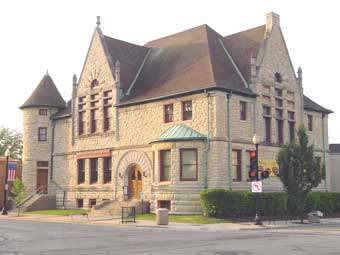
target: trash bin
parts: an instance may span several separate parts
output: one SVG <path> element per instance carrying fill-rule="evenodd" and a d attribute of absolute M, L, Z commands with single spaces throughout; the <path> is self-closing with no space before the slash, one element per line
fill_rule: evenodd
<path fill-rule="evenodd" d="M 308 213 L 308 218 L 309 222 L 314 223 L 320 223 L 320 218 L 323 217 L 323 213 L 319 211 L 315 211 Z"/>
<path fill-rule="evenodd" d="M 157 225 L 168 225 L 168 209 L 164 208 L 159 208 L 158 210 L 157 208 L 156 215 L 156 219 Z"/>

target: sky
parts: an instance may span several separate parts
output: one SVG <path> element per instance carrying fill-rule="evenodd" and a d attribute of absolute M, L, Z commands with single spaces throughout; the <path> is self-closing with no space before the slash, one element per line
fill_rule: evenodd
<path fill-rule="evenodd" d="M 142 45 L 148 41 L 162 37 L 200 25 L 207 24 L 222 35 L 227 35 L 261 25 L 265 24 L 265 14 L 272 11 L 280 15 L 281 26 L 295 70 L 301 65 L 303 72 L 304 93 L 321 105 L 334 111 L 329 117 L 329 143 L 340 143 L 340 91 L 338 81 L 333 79 L 339 71 L 340 50 L 339 52 L 340 38 L 339 29 L 340 19 L 338 1 L 328 0 L 319 1 L 313 0 L 233 0 L 211 0 L 207 1 L 193 0 L 180 0 L 162 1 L 144 0 L 104 1 L 100 0 L 90 1 L 62 1 L 39 0 L 23 1 L 12 0 L 0 2 L 0 72 L 1 76 L 0 109 L 0 126 L 22 130 L 22 115 L 19 107 L 28 98 L 47 70 L 66 101 L 71 98 L 72 77 L 74 73 L 79 77 L 96 23 L 96 16 L 101 16 L 101 26 L 103 33 L 111 37 Z"/>

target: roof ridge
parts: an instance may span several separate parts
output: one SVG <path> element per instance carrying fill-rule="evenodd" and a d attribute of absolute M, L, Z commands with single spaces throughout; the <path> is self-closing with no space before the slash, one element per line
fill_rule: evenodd
<path fill-rule="evenodd" d="M 153 46 L 149 46 L 149 45 L 154 43 L 158 41 L 159 41 L 173 37 L 180 35 L 184 33 L 186 33 L 190 31 L 196 30 L 202 27 L 208 26 L 207 24 L 203 24 L 201 25 L 184 30 L 179 32 L 175 33 L 162 37 L 160 37 L 160 38 L 149 41 L 144 44 L 145 47 L 151 47 Z"/>
<path fill-rule="evenodd" d="M 134 46 L 144 48 L 149 48 L 147 47 L 142 45 L 138 45 L 138 44 L 125 41 L 115 38 L 108 36 L 103 34 L 104 37 L 110 40 L 114 40 L 119 42 L 128 44 Z"/>
<path fill-rule="evenodd" d="M 224 36 L 222 37 L 225 38 L 231 36 L 232 36 L 242 33 L 249 32 L 254 30 L 259 29 L 266 26 L 265 24 L 263 25 L 262 25 L 252 28 L 244 30 L 234 33 Z"/>

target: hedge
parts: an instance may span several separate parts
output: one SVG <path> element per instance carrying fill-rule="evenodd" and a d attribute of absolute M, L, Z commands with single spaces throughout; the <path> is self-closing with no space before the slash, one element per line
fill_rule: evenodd
<path fill-rule="evenodd" d="M 255 194 L 250 192 L 242 191 L 231 191 L 220 189 L 210 189 L 202 192 L 201 195 L 201 203 L 203 211 L 206 214 L 210 216 L 225 217 L 229 217 L 252 216 L 255 214 Z M 260 196 L 261 201 L 260 206 L 260 211 L 263 216 L 278 216 L 288 214 L 293 214 L 293 210 L 289 203 L 287 194 L 283 192 L 276 192 L 272 193 L 261 193 Z M 306 207 L 306 212 L 309 212 L 313 210 L 320 210 L 326 214 L 340 212 L 340 193 L 315 192 L 311 192 L 308 196 Z"/>

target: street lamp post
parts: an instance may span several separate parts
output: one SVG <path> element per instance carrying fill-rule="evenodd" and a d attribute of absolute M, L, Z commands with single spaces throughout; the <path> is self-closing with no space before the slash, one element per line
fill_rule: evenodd
<path fill-rule="evenodd" d="M 8 148 L 5 152 L 6 160 L 5 177 L 5 182 L 4 193 L 3 208 L 1 213 L 2 215 L 6 215 L 8 214 L 7 209 L 7 198 L 8 182 L 8 169 L 9 157 L 10 153 Z"/>
<path fill-rule="evenodd" d="M 256 133 L 252 139 L 254 146 L 255 144 L 256 152 L 256 181 L 260 181 L 259 168 L 258 162 L 259 150 L 258 138 Z M 255 193 L 256 205 L 255 225 L 261 225 L 263 224 L 262 221 L 260 214 L 260 209 L 259 211 L 260 203 L 260 195 L 257 191 L 257 193 Z"/>

